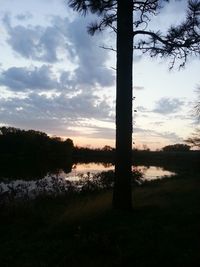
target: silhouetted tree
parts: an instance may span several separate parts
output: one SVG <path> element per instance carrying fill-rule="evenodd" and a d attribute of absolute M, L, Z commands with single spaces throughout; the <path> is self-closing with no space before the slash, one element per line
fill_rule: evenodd
<path fill-rule="evenodd" d="M 197 127 L 196 131 L 192 134 L 193 135 L 184 141 L 187 142 L 190 146 L 198 148 L 200 148 L 200 129 L 198 128 Z"/>
<path fill-rule="evenodd" d="M 194 108 L 195 108 L 195 114 L 198 120 L 199 118 L 200 120 L 200 88 L 199 86 L 197 92 L 198 96 L 197 94 L 197 100 L 196 104 Z"/>
<path fill-rule="evenodd" d="M 97 31 L 101 31 L 108 27 L 112 28 L 117 34 L 117 80 L 116 89 L 117 93 L 116 104 L 116 150 L 115 173 L 115 182 L 113 198 L 113 207 L 119 209 L 131 209 L 132 205 L 131 188 L 132 142 L 132 62 L 133 48 L 141 50 L 145 53 L 149 53 L 153 57 L 158 56 L 171 58 L 171 63 L 170 68 L 172 68 L 178 59 L 180 67 L 184 66 L 189 55 L 196 55 L 200 53 L 200 23 L 199 19 L 200 11 L 200 2 L 196 0 L 192 0 L 188 1 L 188 6 L 187 15 L 184 22 L 177 26 L 171 26 L 165 35 L 160 32 L 155 32 L 148 28 L 148 24 L 152 17 L 156 15 L 161 7 L 167 1 L 151 0 L 68 0 L 69 6 L 85 15 L 89 12 L 98 15 L 99 19 L 88 27 L 89 34 L 93 34 Z"/>
<path fill-rule="evenodd" d="M 30 130 L 23 130 L 12 127 L 0 127 L 0 155 L 3 159 L 7 156 L 14 158 L 18 158 L 20 157 L 26 159 L 30 158 L 34 159 L 64 157 L 72 157 L 73 143 L 71 139 L 62 140 L 61 138 L 57 137 L 49 137 L 46 133 L 38 131 Z"/>
<path fill-rule="evenodd" d="M 169 145 L 162 148 L 163 151 L 168 152 L 186 152 L 190 150 L 190 146 L 185 144 L 175 144 L 173 145 Z"/>
<path fill-rule="evenodd" d="M 196 148 L 200 148 L 200 128 L 197 128 L 188 139 L 185 140 L 186 144 L 187 143 L 191 146 Z M 197 122 L 200 122 L 200 87 L 198 87 L 197 92 L 197 101 L 194 107 L 194 111 L 195 119 L 197 119 Z"/>
<path fill-rule="evenodd" d="M 111 146 L 107 145 L 106 145 L 101 149 L 104 151 L 113 151 L 113 148 Z"/>

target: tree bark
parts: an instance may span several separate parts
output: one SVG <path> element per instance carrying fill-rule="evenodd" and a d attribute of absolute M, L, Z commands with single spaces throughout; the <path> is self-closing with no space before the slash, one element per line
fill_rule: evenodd
<path fill-rule="evenodd" d="M 131 179 L 132 157 L 132 81 L 133 47 L 133 17 L 132 0 L 118 0 L 117 21 L 117 73 L 116 88 L 117 92 L 116 101 L 116 147 L 115 170 L 115 180 L 113 196 L 113 208 L 124 210 L 132 210 L 132 198 Z"/>

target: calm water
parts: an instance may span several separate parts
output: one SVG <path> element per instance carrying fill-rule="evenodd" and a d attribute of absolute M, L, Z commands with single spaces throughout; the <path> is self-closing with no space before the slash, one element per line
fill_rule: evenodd
<path fill-rule="evenodd" d="M 89 163 L 79 163 L 75 164 L 72 166 L 72 170 L 70 173 L 66 174 L 65 172 L 61 171 L 59 175 L 63 178 L 71 180 L 75 180 L 79 179 L 81 173 L 84 174 L 88 173 L 88 172 L 92 173 L 96 173 L 104 171 L 114 170 L 114 168 L 113 164 L 109 163 L 96 163 L 93 162 Z M 174 175 L 175 175 L 175 173 L 165 170 L 164 169 L 160 167 L 150 166 L 138 166 L 134 168 L 144 173 L 143 174 L 143 180 L 151 180 L 160 179 L 164 177 L 170 177 Z"/>
<path fill-rule="evenodd" d="M 85 179 L 92 179 L 92 175 L 94 175 L 103 171 L 107 171 L 114 170 L 114 166 L 109 163 L 77 163 L 72 165 L 72 170 L 68 173 L 62 170 L 58 171 L 55 173 L 50 173 L 43 177 L 42 179 L 25 181 L 21 179 L 13 180 L 8 182 L 4 181 L 0 182 L 0 195 L 7 195 L 13 192 L 12 194 L 21 196 L 26 194 L 28 196 L 35 196 L 42 193 L 53 193 L 56 191 L 57 193 L 62 192 L 69 189 L 72 183 L 76 184 L 77 182 L 77 186 L 80 186 L 80 182 Z M 150 166 L 149 167 L 143 166 L 138 166 L 133 168 L 143 173 L 142 181 L 160 179 L 164 177 L 171 177 L 176 174 L 168 171 L 167 171 L 160 167 Z"/>

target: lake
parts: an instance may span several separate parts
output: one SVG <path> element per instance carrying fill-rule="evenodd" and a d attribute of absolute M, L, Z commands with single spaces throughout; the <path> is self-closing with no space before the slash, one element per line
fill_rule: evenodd
<path fill-rule="evenodd" d="M 105 171 L 114 170 L 114 168 L 113 164 L 109 163 L 96 163 L 92 162 L 90 163 L 79 163 L 75 164 L 72 166 L 72 170 L 70 173 L 66 174 L 63 172 L 62 172 L 59 174 L 68 179 L 75 179 L 75 181 L 78 177 L 78 174 L 83 173 L 92 172 L 90 173 L 95 173 Z M 151 180 L 160 179 L 167 176 L 170 177 L 174 175 L 176 173 L 165 170 L 161 167 L 151 166 L 138 166 L 133 168 L 136 169 L 142 172 L 143 174 L 143 180 Z"/>
<path fill-rule="evenodd" d="M 106 172 L 111 175 L 114 168 L 113 164 L 109 163 L 99 163 L 92 162 L 88 163 L 77 163 L 72 165 L 71 172 L 66 173 L 63 169 L 58 170 L 55 172 L 50 172 L 45 175 L 42 179 L 31 180 L 25 179 L 27 180 L 19 179 L 7 180 L 3 176 L 0 183 L 0 196 L 4 195 L 9 197 L 11 194 L 16 197 L 26 196 L 27 197 L 34 197 L 38 195 L 46 193 L 47 194 L 57 194 L 65 192 L 69 190 L 80 190 L 86 185 L 91 185 L 91 181 L 95 181 L 95 187 L 98 183 L 98 186 L 103 186 L 100 176 L 97 175 L 102 172 Z M 165 170 L 160 167 L 150 166 L 137 166 L 133 167 L 133 171 L 139 171 L 142 175 L 140 182 L 153 180 L 157 179 L 161 179 L 165 177 L 173 177 L 175 173 Z M 113 182 L 113 180 L 108 183 L 108 178 L 106 178 L 107 185 L 111 185 Z"/>

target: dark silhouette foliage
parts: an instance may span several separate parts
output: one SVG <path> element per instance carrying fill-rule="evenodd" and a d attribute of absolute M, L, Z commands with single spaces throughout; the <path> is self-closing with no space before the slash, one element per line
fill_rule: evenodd
<path fill-rule="evenodd" d="M 24 159 L 29 159 L 27 158 L 34 159 L 49 158 L 64 157 L 71 157 L 73 149 L 73 141 L 70 139 L 63 140 L 58 137 L 49 137 L 46 133 L 38 131 L 30 130 L 23 130 L 12 127 L 0 127 L 0 154 L 1 158 L 8 159 L 14 158 L 17 159 L 19 158 Z"/>
<path fill-rule="evenodd" d="M 200 130 L 198 127 L 196 130 L 192 135 L 192 136 L 185 140 L 190 146 L 200 149 Z"/>
<path fill-rule="evenodd" d="M 185 144 L 175 144 L 173 145 L 168 145 L 162 148 L 163 151 L 168 152 L 186 152 L 190 150 L 190 146 Z"/>
<path fill-rule="evenodd" d="M 105 147 L 101 149 L 99 148 L 95 148 L 79 147 L 75 146 L 73 152 L 73 160 L 76 161 L 87 162 L 96 161 L 105 162 L 106 165 L 106 162 L 113 162 L 114 160 L 114 156 L 115 150 L 109 146 L 103 146 Z"/>

